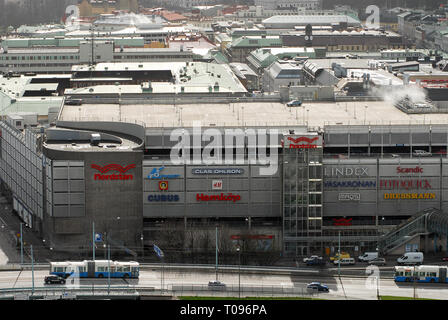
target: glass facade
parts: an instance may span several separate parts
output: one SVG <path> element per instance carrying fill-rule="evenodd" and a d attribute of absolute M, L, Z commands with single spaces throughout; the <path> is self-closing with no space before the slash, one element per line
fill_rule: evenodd
<path fill-rule="evenodd" d="M 284 251 L 286 255 L 305 255 L 316 250 L 321 251 L 322 245 L 320 238 L 322 234 L 322 214 L 323 168 L 322 164 L 323 150 L 321 146 L 313 148 L 284 148 L 283 155 L 283 227 Z"/>

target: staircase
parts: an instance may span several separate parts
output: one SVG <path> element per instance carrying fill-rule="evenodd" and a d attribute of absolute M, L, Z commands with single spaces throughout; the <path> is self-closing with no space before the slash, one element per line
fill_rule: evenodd
<path fill-rule="evenodd" d="M 378 241 L 378 250 L 384 255 L 413 239 L 415 236 L 426 235 L 432 233 L 436 233 L 440 235 L 447 235 L 448 231 L 448 217 L 444 215 L 437 209 L 431 208 L 418 213 L 392 230 L 388 233 L 380 237 Z"/>

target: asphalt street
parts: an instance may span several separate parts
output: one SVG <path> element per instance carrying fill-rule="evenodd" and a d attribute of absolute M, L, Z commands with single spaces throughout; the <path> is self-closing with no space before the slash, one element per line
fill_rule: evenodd
<path fill-rule="evenodd" d="M 362 299 L 377 300 L 377 293 L 384 295 L 413 297 L 415 292 L 416 296 L 420 298 L 440 299 L 448 300 L 448 285 L 442 284 L 415 284 L 415 290 L 413 284 L 397 284 L 391 279 L 381 279 L 378 283 L 380 288 L 377 292 L 376 280 L 367 278 L 344 277 L 320 278 L 304 276 L 241 274 L 241 288 L 255 287 L 263 286 L 269 293 L 269 288 L 274 287 L 293 288 L 306 290 L 306 285 L 313 281 L 319 281 L 329 286 L 331 293 L 319 295 L 323 298 L 334 299 Z M 215 280 L 215 273 L 210 271 L 186 271 L 164 270 L 164 290 L 182 286 L 200 286 L 207 287 L 208 281 Z M 161 286 L 161 271 L 141 270 L 139 279 L 111 279 L 111 287 L 152 287 L 158 290 Z M 0 272 L 0 293 L 2 288 L 30 288 L 32 284 L 32 273 L 30 269 L 25 271 L 6 271 Z M 34 286 L 52 288 L 59 287 L 59 285 L 44 285 L 44 277 L 48 274 L 48 270 L 35 270 L 34 275 Z M 79 279 L 79 283 L 82 287 L 107 286 L 108 279 Z M 238 274 L 219 274 L 219 281 L 224 282 L 229 287 L 238 287 Z M 71 282 L 67 281 L 67 287 L 72 286 Z M 79 285 L 75 281 L 73 285 Z"/>

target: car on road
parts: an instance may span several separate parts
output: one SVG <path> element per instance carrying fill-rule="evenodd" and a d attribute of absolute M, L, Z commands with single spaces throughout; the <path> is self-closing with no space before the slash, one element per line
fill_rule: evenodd
<path fill-rule="evenodd" d="M 336 253 L 336 255 L 332 257 L 330 257 L 330 261 L 334 261 L 339 259 L 340 258 L 342 259 L 343 258 L 350 258 L 350 254 L 346 252 L 341 252 L 340 257 L 339 256 L 339 253 Z"/>
<path fill-rule="evenodd" d="M 319 292 L 329 292 L 329 290 L 328 286 L 325 285 L 320 283 L 321 282 L 312 282 L 307 285 L 307 289 L 312 290 L 317 290 Z"/>
<path fill-rule="evenodd" d="M 225 284 L 219 281 L 210 281 L 208 284 L 209 289 L 214 290 L 225 290 L 226 286 Z"/>
<path fill-rule="evenodd" d="M 442 257 L 442 261 L 447 262 L 448 262 L 448 257 Z"/>
<path fill-rule="evenodd" d="M 383 266 L 386 265 L 386 260 L 383 258 L 377 257 L 379 258 L 376 258 L 368 262 L 369 265 Z"/>
<path fill-rule="evenodd" d="M 301 106 L 302 105 L 302 101 L 300 100 L 293 100 L 289 102 L 286 105 L 289 107 Z"/>
<path fill-rule="evenodd" d="M 322 257 L 315 257 L 315 258 L 307 260 L 306 265 L 309 266 L 325 266 L 326 262 L 325 261 Z"/>
<path fill-rule="evenodd" d="M 414 156 L 418 156 L 422 157 L 429 156 L 427 157 L 432 156 L 432 155 L 433 154 L 429 152 L 424 150 L 414 150 L 412 154 Z"/>
<path fill-rule="evenodd" d="M 323 258 L 316 255 L 312 255 L 312 256 L 304 258 L 303 261 L 304 263 L 308 263 L 306 262 L 316 259 L 321 259 Z"/>
<path fill-rule="evenodd" d="M 46 284 L 65 284 L 66 280 L 64 278 L 57 276 L 50 275 L 45 277 L 44 282 Z"/>
<path fill-rule="evenodd" d="M 343 258 L 339 260 L 335 260 L 332 262 L 336 265 L 338 265 L 340 262 L 340 265 L 354 265 L 355 263 L 355 259 L 353 258 Z"/>

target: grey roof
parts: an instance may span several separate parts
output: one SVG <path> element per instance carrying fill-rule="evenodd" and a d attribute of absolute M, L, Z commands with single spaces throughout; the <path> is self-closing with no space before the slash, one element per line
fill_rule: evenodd
<path fill-rule="evenodd" d="M 262 24 L 273 24 L 271 23 L 280 24 L 289 24 L 293 23 L 297 25 L 304 25 L 308 24 L 315 25 L 321 25 L 338 23 L 345 22 L 358 25 L 360 22 L 354 18 L 350 16 L 344 15 L 277 15 L 263 20 Z"/>

